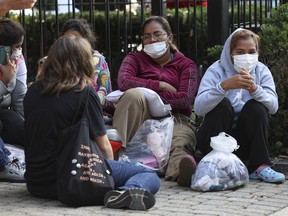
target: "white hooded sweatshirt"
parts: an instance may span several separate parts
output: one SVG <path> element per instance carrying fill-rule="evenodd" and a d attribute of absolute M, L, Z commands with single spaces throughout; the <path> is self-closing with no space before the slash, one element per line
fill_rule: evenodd
<path fill-rule="evenodd" d="M 268 113 L 273 114 L 277 113 L 278 107 L 278 98 L 275 87 L 275 84 L 271 73 L 267 66 L 262 63 L 258 61 L 256 68 L 249 74 L 254 77 L 254 82 L 257 88 L 255 92 L 251 93 L 245 89 L 235 89 L 224 91 L 220 84 L 223 81 L 239 73 L 234 69 L 231 59 L 230 48 L 231 39 L 234 34 L 238 31 L 243 29 L 239 28 L 232 33 L 228 38 L 225 43 L 223 50 L 221 54 L 221 58 L 210 66 L 205 73 L 201 81 L 199 88 L 198 93 L 195 99 L 194 108 L 197 115 L 202 116 L 206 115 L 210 111 L 216 107 L 226 96 L 231 102 L 233 107 L 236 114 L 240 112 L 246 102 L 253 99 L 261 103 L 268 109 Z"/>

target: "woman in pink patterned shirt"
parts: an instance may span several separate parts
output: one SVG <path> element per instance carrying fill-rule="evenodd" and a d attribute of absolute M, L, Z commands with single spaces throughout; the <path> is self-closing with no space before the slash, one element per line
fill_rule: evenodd
<path fill-rule="evenodd" d="M 108 104 L 108 101 L 106 101 L 105 96 L 111 92 L 112 90 L 110 74 L 107 62 L 105 61 L 105 57 L 96 50 L 94 50 L 93 53 L 93 59 L 95 67 L 95 76 L 93 85 L 100 99 L 104 111 Z M 96 38 L 89 24 L 86 20 L 82 19 L 76 19 L 72 18 L 65 22 L 62 28 L 61 35 L 68 34 L 70 34 L 79 35 L 88 40 L 92 48 L 95 46 Z"/>

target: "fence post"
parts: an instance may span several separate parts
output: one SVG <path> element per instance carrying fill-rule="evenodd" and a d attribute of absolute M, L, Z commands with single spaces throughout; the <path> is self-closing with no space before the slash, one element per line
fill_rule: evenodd
<path fill-rule="evenodd" d="M 208 24 L 208 47 L 212 47 L 212 46 L 220 44 L 224 44 L 224 43 L 228 36 L 229 30 L 229 21 L 228 0 L 208 0 L 208 9 L 207 14 Z"/>
<path fill-rule="evenodd" d="M 151 3 L 152 9 L 151 13 L 153 14 L 151 15 L 162 16 L 164 15 L 163 0 L 152 0 Z"/>

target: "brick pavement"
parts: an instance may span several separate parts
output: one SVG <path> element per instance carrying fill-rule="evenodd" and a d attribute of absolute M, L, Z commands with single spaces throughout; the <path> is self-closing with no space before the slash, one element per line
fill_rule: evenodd
<path fill-rule="evenodd" d="M 156 205 L 151 209 L 145 212 L 128 210 L 110 209 L 100 206 L 73 208 L 64 206 L 60 202 L 50 200 L 34 198 L 29 195 L 24 184 L 0 182 L 0 215 L 15 216 L 29 215 L 36 216 L 73 215 L 91 215 L 112 216 L 137 215 L 166 216 L 171 215 L 175 216 L 186 215 L 203 215 L 207 216 L 212 215 L 231 216 L 235 215 L 240 216 L 261 216 L 266 215 L 281 216 L 288 215 L 288 179 L 285 183 L 278 185 L 265 183 L 258 181 L 251 181 L 245 186 L 235 191 L 207 192 L 206 193 L 193 191 L 189 188 L 177 186 L 175 182 L 167 182 L 162 180 L 161 188 L 156 197 Z"/>

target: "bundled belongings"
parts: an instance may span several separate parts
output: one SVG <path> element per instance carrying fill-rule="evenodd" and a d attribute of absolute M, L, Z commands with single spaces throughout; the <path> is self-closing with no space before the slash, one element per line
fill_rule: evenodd
<path fill-rule="evenodd" d="M 223 132 L 222 132 L 217 136 L 213 137 L 212 136 L 210 146 L 214 149 L 202 159 L 197 166 L 195 174 L 192 177 L 192 189 L 202 191 L 218 191 L 230 189 L 239 187 L 245 185 L 249 180 L 249 176 L 248 171 L 246 167 L 243 163 L 236 155 L 231 152 L 238 149 L 237 141 L 231 136 Z"/>
<path fill-rule="evenodd" d="M 169 158 L 170 149 L 172 141 L 173 130 L 174 122 L 174 117 L 167 117 L 159 120 L 153 119 L 149 119 L 144 122 L 136 132 L 131 141 L 127 143 L 125 151 L 121 156 L 120 154 L 120 160 L 128 160 L 153 169 L 163 172 L 168 162 Z"/>

